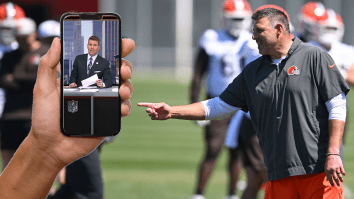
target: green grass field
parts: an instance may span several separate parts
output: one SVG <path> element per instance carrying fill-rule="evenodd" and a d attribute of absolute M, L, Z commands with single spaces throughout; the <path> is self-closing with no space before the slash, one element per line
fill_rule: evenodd
<path fill-rule="evenodd" d="M 134 94 L 132 100 L 133 108 L 130 116 L 122 119 L 122 131 L 115 141 L 103 147 L 101 159 L 105 186 L 105 198 L 123 199 L 127 198 L 134 199 L 158 199 L 173 198 L 180 199 L 189 198 L 193 194 L 195 187 L 196 175 L 197 167 L 203 154 L 203 133 L 202 128 L 196 126 L 190 121 L 169 120 L 167 121 L 151 121 L 145 112 L 145 108 L 135 105 L 139 102 L 159 102 L 163 101 L 171 105 L 188 104 L 189 90 L 189 85 L 184 85 L 171 81 L 157 82 L 137 79 L 133 79 L 134 89 Z M 226 197 L 226 193 L 228 177 L 226 169 L 227 157 L 226 149 L 220 156 L 213 174 L 206 189 L 205 194 L 206 198 L 214 199 Z M 345 178 L 345 184 L 350 190 L 354 191 L 354 154 L 350 152 L 354 150 L 354 126 L 349 123 L 347 134 L 345 148 L 345 169 L 347 174 Z M 354 114 L 354 109 L 353 105 L 350 112 Z M 354 101 L 354 94 L 351 93 L 353 101 Z M 263 198 L 261 194 L 258 198 Z M 354 119 L 354 116 L 348 119 Z M 243 175 L 242 179 L 246 180 Z"/>

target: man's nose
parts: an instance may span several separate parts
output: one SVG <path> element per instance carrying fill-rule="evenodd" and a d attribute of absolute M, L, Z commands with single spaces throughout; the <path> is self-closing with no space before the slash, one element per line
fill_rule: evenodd
<path fill-rule="evenodd" d="M 256 40 L 256 36 L 254 32 L 252 35 L 252 39 L 255 40 Z"/>

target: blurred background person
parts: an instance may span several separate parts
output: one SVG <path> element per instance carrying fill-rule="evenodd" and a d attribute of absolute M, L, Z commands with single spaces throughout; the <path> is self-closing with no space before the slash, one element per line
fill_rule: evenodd
<path fill-rule="evenodd" d="M 15 38 L 16 29 L 16 25 L 15 22 L 17 19 L 24 18 L 25 14 L 22 8 L 17 5 L 10 2 L 6 3 L 4 3 L 0 4 L 0 59 L 2 58 L 5 53 L 10 52 L 17 49 L 18 47 L 18 43 Z"/>
<path fill-rule="evenodd" d="M 297 37 L 304 42 L 309 42 L 313 40 L 315 38 L 314 27 L 318 21 L 325 21 L 328 17 L 326 9 L 324 5 L 320 2 L 309 2 L 302 6 L 301 10 L 298 15 L 298 23 L 299 31 L 292 34 Z"/>
<path fill-rule="evenodd" d="M 55 37 L 60 37 L 60 22 L 53 20 L 47 20 L 39 24 L 38 29 L 38 40 L 49 45 L 51 45 L 52 42 Z M 58 73 L 57 78 L 60 78 L 60 72 L 58 69 Z"/>
<path fill-rule="evenodd" d="M 245 168 L 247 176 L 247 184 L 242 195 L 241 199 L 256 199 L 259 191 L 261 190 L 262 184 L 267 183 L 267 175 L 266 168 L 263 157 L 263 152 L 259 145 L 259 141 L 254 128 L 249 114 L 242 111 L 237 111 L 232 118 L 229 127 L 226 137 L 225 142 L 225 146 L 230 150 L 234 149 L 234 152 L 238 152 L 243 164 L 241 165 Z"/>
<path fill-rule="evenodd" d="M 202 83 L 205 76 L 206 80 L 206 89 L 207 99 L 217 97 L 233 80 L 242 70 L 247 64 L 255 59 L 259 56 L 256 43 L 252 39 L 252 35 L 249 31 L 251 27 L 251 19 L 252 11 L 248 2 L 244 0 L 226 0 L 223 4 L 223 22 L 224 28 L 216 31 L 211 29 L 205 31 L 199 41 L 199 50 L 192 78 L 190 101 L 193 103 L 199 101 L 199 97 Z M 204 137 L 205 141 L 204 154 L 198 170 L 198 179 L 196 187 L 195 194 L 191 199 L 204 199 L 203 194 L 207 183 L 212 172 L 217 158 L 222 148 L 229 123 L 232 116 L 219 120 L 214 120 L 209 123 L 206 121 L 196 121 L 201 126 L 205 126 L 205 130 Z M 236 148 L 229 148 L 230 156 L 228 170 L 230 175 L 227 199 L 236 199 L 236 186 L 241 170 L 241 162 Z"/>
<path fill-rule="evenodd" d="M 55 37 L 60 37 L 60 22 L 55 20 L 47 20 L 39 24 L 38 29 L 38 40 L 44 43 L 46 43 L 50 45 Z"/>
<path fill-rule="evenodd" d="M 342 43 L 345 28 L 341 16 L 332 9 L 323 8 L 326 9 L 320 12 L 324 13 L 323 17 L 319 18 L 314 22 L 312 26 L 313 38 L 309 43 L 313 45 L 319 46 L 327 51 L 335 62 L 339 70 L 349 85 L 354 85 L 354 46 L 349 45 Z M 347 121 L 349 121 L 349 96 L 350 95 L 346 96 L 347 100 Z M 345 143 L 346 129 L 345 129 L 343 137 L 343 143 Z M 341 153 L 343 153 L 343 146 L 341 149 Z M 316 13 L 312 13 L 313 16 Z"/>
<path fill-rule="evenodd" d="M 338 68 L 343 76 L 350 85 L 354 85 L 354 67 L 353 69 L 354 63 L 354 46 L 349 45 L 342 43 L 344 32 L 345 27 L 344 26 L 341 16 L 332 9 L 327 9 L 326 12 L 327 17 L 321 20 L 316 21 L 313 27 L 314 37 L 312 41 L 309 43 L 320 46 L 328 52 L 334 60 Z"/>
<path fill-rule="evenodd" d="M 1 151 L 3 167 L 4 169 L 15 152 L 24 139 L 28 134 L 31 127 L 32 106 L 33 96 L 33 90 L 37 75 L 37 71 L 40 58 L 48 51 L 49 46 L 40 42 L 37 40 L 36 23 L 31 18 L 22 18 L 17 20 L 16 21 L 16 39 L 19 44 L 19 48 L 11 52 L 5 54 L 1 60 L 0 79 L 0 86 L 6 90 L 6 100 L 0 126 L 1 132 Z"/>
<path fill-rule="evenodd" d="M 16 25 L 15 20 L 25 17 L 25 14 L 21 7 L 17 5 L 10 2 L 6 3 L 4 3 L 0 4 L 0 60 L 1 60 L 5 53 L 10 52 L 17 49 L 18 47 L 18 43 L 15 38 L 16 29 Z M 5 101 L 5 93 L 4 89 L 0 88 L 0 118 L 1 118 Z M 1 138 L 1 130 L 0 132 L 0 140 Z M 1 61 L 0 63 L 0 69 L 1 67 Z"/>

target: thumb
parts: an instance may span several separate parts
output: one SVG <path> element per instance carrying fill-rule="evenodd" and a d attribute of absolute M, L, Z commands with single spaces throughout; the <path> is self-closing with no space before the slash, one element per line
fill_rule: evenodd
<path fill-rule="evenodd" d="M 36 85 L 37 83 L 41 84 L 56 83 L 57 71 L 57 67 L 60 60 L 61 49 L 60 40 L 59 38 L 55 38 L 52 43 L 51 47 L 48 51 L 40 60 L 37 77 L 37 80 Z"/>

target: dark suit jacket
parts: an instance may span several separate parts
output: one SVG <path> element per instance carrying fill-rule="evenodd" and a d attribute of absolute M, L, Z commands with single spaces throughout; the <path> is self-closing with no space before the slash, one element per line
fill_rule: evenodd
<path fill-rule="evenodd" d="M 81 54 L 83 55 L 78 55 L 75 59 L 73 66 L 73 67 L 70 78 L 70 83 L 75 83 L 79 86 L 83 86 L 82 85 L 81 81 L 95 74 L 97 74 L 99 79 L 103 79 L 103 81 L 105 85 L 105 87 L 111 87 L 112 85 L 111 75 L 110 62 L 106 59 L 98 55 L 95 60 L 91 69 L 88 76 L 87 75 L 87 54 Z"/>

